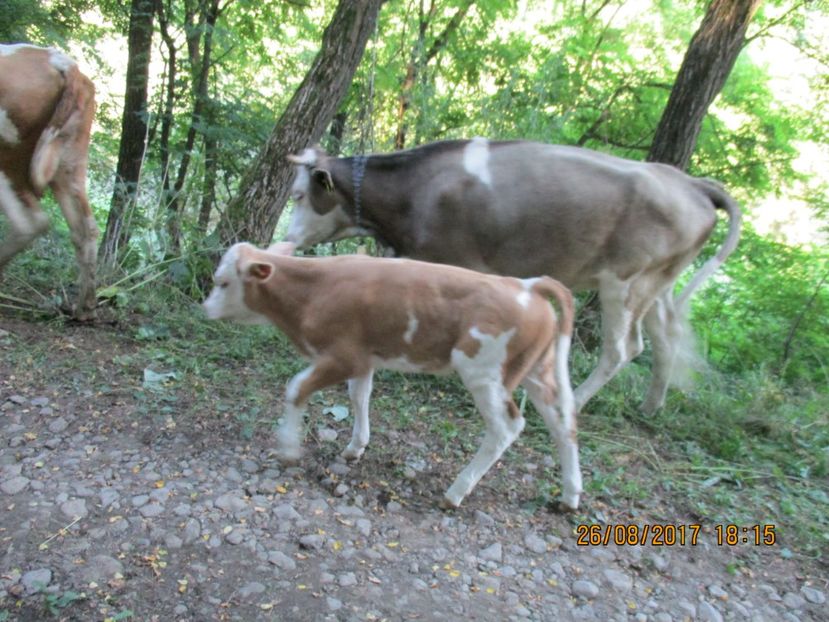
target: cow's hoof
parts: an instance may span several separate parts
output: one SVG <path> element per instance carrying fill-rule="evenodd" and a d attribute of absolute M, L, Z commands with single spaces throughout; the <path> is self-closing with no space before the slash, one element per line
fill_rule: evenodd
<path fill-rule="evenodd" d="M 288 466 L 292 466 L 297 464 L 300 462 L 302 455 L 302 451 L 300 448 L 286 447 L 277 450 L 276 453 L 277 460 L 282 464 Z"/>

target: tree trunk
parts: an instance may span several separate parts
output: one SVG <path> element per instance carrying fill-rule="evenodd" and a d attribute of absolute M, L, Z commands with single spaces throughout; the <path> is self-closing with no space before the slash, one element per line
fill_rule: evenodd
<path fill-rule="evenodd" d="M 205 158 L 202 197 L 196 231 L 199 238 L 203 237 L 206 233 L 216 196 L 216 186 L 218 170 L 218 142 L 215 136 L 208 132 L 204 139 L 204 160 Z M 213 115 L 210 114 L 209 119 L 212 125 Z"/>
<path fill-rule="evenodd" d="M 654 137 L 647 160 L 671 164 L 682 170 L 687 168 L 694 150 L 703 119 L 710 105 L 722 88 L 744 43 L 747 28 L 761 0 L 713 0 L 698 30 L 692 38 Z"/>
<path fill-rule="evenodd" d="M 324 32 L 321 47 L 310 69 L 285 109 L 266 144 L 243 178 L 239 192 L 229 204 L 218 226 L 219 239 L 223 245 L 243 240 L 264 244 L 270 241 L 289 194 L 294 168 L 286 159 L 287 155 L 297 152 L 320 139 L 344 97 L 365 49 L 369 37 L 374 30 L 382 0 L 340 0 L 330 23 Z"/>
<path fill-rule="evenodd" d="M 194 44 L 188 44 L 191 62 L 193 66 L 192 89 L 194 104 L 185 144 L 176 179 L 167 203 L 167 228 L 170 247 L 167 254 L 178 254 L 181 246 L 181 220 L 183 208 L 181 196 L 197 134 L 197 128 L 202 122 L 208 101 L 208 85 L 211 63 L 213 31 L 220 12 L 219 7 L 219 0 L 210 0 L 209 4 L 205 3 L 203 7 L 204 13 L 201 17 L 201 26 L 198 30 L 203 32 L 201 54 L 198 48 L 198 41 Z M 196 37 L 187 37 L 189 42 Z"/>
<path fill-rule="evenodd" d="M 126 247 L 130 239 L 129 220 L 134 206 L 144 154 L 147 131 L 147 105 L 148 77 L 153 29 L 153 0 L 132 0 L 131 4 L 128 40 L 128 59 L 124 108 L 123 112 L 121 137 L 114 189 L 106 227 L 99 254 L 104 265 L 113 265 L 119 255 Z"/>

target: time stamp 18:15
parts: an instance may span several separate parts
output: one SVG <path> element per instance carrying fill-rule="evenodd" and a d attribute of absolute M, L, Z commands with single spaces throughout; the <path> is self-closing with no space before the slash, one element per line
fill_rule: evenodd
<path fill-rule="evenodd" d="M 697 545 L 703 525 L 697 524 L 618 524 L 580 524 L 576 526 L 577 546 L 605 546 L 612 544 L 624 546 L 650 545 L 654 546 Z M 776 542 L 775 524 L 758 524 L 747 526 L 741 526 L 734 524 L 719 524 L 714 526 L 713 531 L 717 546 L 735 546 L 741 544 L 760 546 L 773 546 Z"/>

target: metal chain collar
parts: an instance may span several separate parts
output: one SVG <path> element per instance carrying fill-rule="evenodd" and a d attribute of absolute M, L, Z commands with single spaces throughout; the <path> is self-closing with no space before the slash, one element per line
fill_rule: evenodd
<path fill-rule="evenodd" d="M 357 227 L 361 227 L 362 214 L 361 195 L 361 187 L 365 172 L 366 165 L 368 157 L 364 155 L 358 155 L 353 157 L 352 172 L 352 177 L 354 192 L 355 223 Z"/>

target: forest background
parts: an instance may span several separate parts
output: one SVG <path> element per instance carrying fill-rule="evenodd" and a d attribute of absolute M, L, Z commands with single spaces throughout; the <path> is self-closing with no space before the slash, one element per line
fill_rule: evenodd
<path fill-rule="evenodd" d="M 172 320 L 161 321 L 156 307 L 189 309 L 202 297 L 217 249 L 240 237 L 264 243 L 284 227 L 287 186 L 282 182 L 264 211 L 246 199 L 263 162 L 291 174 L 274 140 L 314 136 L 329 152 L 346 155 L 407 148 L 439 139 L 483 136 L 579 145 L 639 160 L 648 156 L 683 59 L 704 15 L 718 2 L 683 0 L 405 0 L 357 3 L 346 0 L 136 0 L 122 2 L 4 0 L 0 5 L 0 41 L 54 45 L 70 52 L 96 84 L 98 107 L 90 154 L 89 192 L 102 233 L 99 297 L 118 314 L 155 316 L 140 326 L 139 336 L 164 339 Z M 687 167 L 692 174 L 720 179 L 747 213 L 740 246 L 718 275 L 695 297 L 692 320 L 708 367 L 691 393 L 673 393 L 664 412 L 647 421 L 635 412 L 649 366 L 647 352 L 590 405 L 599 430 L 631 425 L 662 433 L 685 460 L 687 480 L 717 489 L 707 501 L 689 492 L 693 503 L 733 504 L 742 494 L 747 507 L 767 506 L 770 515 L 799 515 L 807 549 L 817 551 L 829 541 L 827 481 L 829 477 L 829 17 L 829 2 L 808 0 L 751 2 L 753 12 L 735 63 L 700 125 Z M 61 303 L 68 296 L 53 285 L 73 280 L 67 232 L 59 217 L 53 217 L 59 242 L 44 239 L 15 263 L 0 300 L 6 310 Z M 595 327 L 590 296 L 584 296 L 573 366 L 576 382 L 595 364 Z M 366 45 L 328 58 L 318 51 L 335 29 L 351 27 Z M 299 91 L 332 110 L 315 118 L 291 116 Z M 644 493 L 610 473 L 591 484 L 634 497 Z M 349 3 L 377 13 L 360 26 L 336 21 Z M 318 254 L 354 250 L 352 242 L 317 249 Z M 720 227 L 699 261 L 712 253 L 724 233 Z"/>

